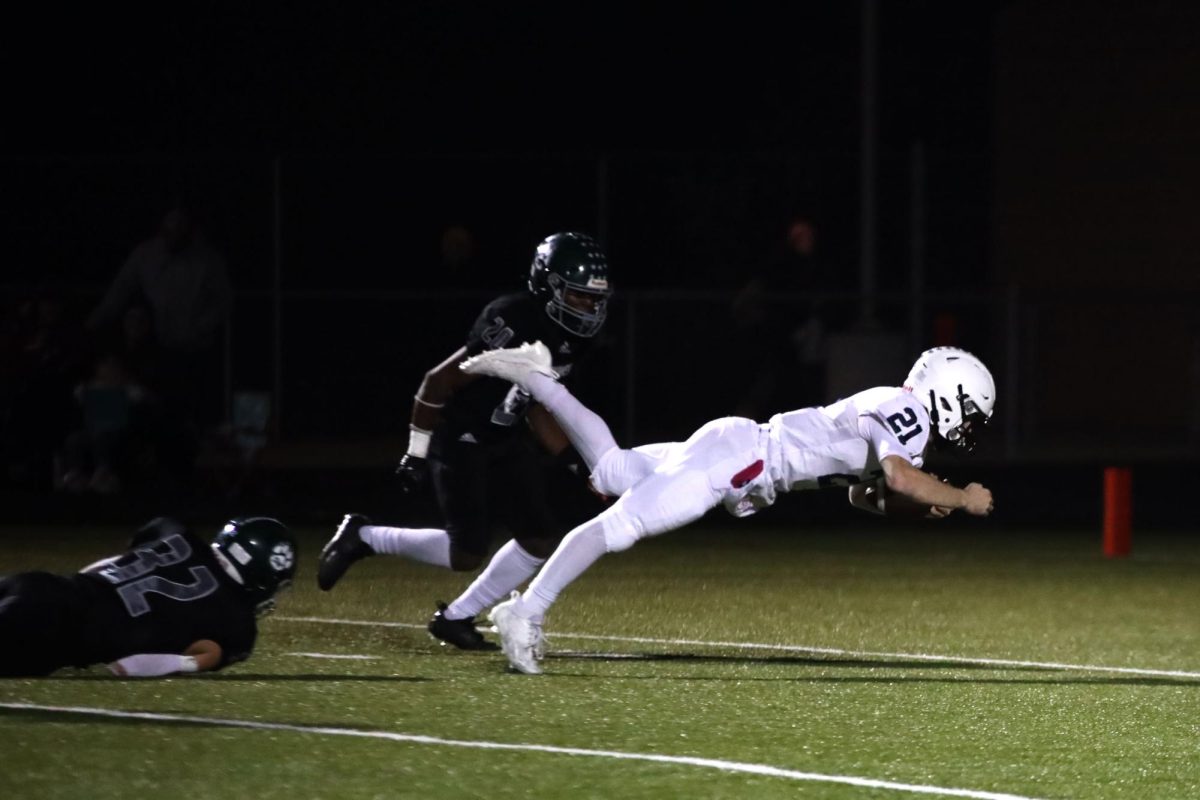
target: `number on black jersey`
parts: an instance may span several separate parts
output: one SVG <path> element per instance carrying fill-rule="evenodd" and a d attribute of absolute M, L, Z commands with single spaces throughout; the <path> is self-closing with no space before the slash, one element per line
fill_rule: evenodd
<path fill-rule="evenodd" d="M 139 547 L 117 560 L 97 570 L 96 574 L 114 584 L 119 584 L 116 591 L 131 617 L 137 617 L 151 611 L 146 595 L 152 593 L 159 594 L 180 602 L 193 601 L 210 595 L 219 588 L 218 580 L 207 567 L 201 564 L 189 568 L 190 582 L 183 583 L 171 580 L 160 575 L 148 574 L 161 567 L 167 567 L 184 562 L 192 556 L 192 547 L 182 535 L 174 534 L 162 538 L 149 546 Z"/>
<path fill-rule="evenodd" d="M 481 335 L 482 341 L 492 349 L 500 349 L 505 347 L 512 339 L 514 335 L 514 331 L 506 325 L 505 320 L 501 317 L 497 316 L 493 320 L 491 324 L 485 328 Z"/>

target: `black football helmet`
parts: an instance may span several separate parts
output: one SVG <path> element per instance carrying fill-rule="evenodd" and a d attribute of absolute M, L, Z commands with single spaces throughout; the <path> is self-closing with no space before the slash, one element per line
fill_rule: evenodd
<path fill-rule="evenodd" d="M 242 586 L 254 602 L 259 616 L 269 613 L 274 609 L 276 594 L 291 584 L 296 568 L 296 541 L 291 532 L 278 520 L 265 516 L 230 520 L 214 539 L 212 546 L 223 566 Z"/>
<path fill-rule="evenodd" d="M 589 235 L 573 232 L 563 232 L 549 236 L 538 245 L 531 265 L 528 283 L 529 289 L 536 297 L 546 299 L 546 312 L 557 323 L 571 333 L 581 337 L 593 337 L 603 325 L 607 312 L 607 301 L 611 295 L 606 257 L 600 245 Z"/>

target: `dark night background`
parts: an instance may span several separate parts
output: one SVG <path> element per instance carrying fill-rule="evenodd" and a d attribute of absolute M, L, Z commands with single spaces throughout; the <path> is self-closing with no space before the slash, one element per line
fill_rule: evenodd
<path fill-rule="evenodd" d="M 591 230 L 605 241 L 618 293 L 598 358 L 581 377 L 581 395 L 606 414 L 626 444 L 676 436 L 739 406 L 755 343 L 737 339 L 730 308 L 736 291 L 780 249 L 793 218 L 815 222 L 823 284 L 787 286 L 769 301 L 802 324 L 819 298 L 827 321 L 826 372 L 803 388 L 805 401 L 826 400 L 860 377 L 898 383 L 920 349 L 954 343 L 981 354 L 997 375 L 1000 397 L 991 445 L 974 466 L 947 467 L 952 477 L 983 474 L 1015 518 L 1090 520 L 1099 515 L 1099 467 L 1135 463 L 1138 507 L 1145 521 L 1171 520 L 1176 510 L 1153 484 L 1192 471 L 1200 427 L 1200 342 L 1195 321 L 1197 278 L 1192 215 L 1199 204 L 1200 12 L 1193 3 L 1011 2 L 844 2 L 619 9 L 599 4 L 398 3 L 337 11 L 306 4 L 252 7 L 225 14 L 195 7 L 136 15 L 110 8 L 74 11 L 69 17 L 15 20 L 3 34 L 5 270 L 0 286 L 6 310 L 39 292 L 57 292 L 74 314 L 85 315 L 135 244 L 150 235 L 173 197 L 187 196 L 230 265 L 236 296 L 222 398 L 247 389 L 272 393 L 274 413 L 262 469 L 290 477 L 254 486 L 323 485 L 333 512 L 343 498 L 378 500 L 403 441 L 410 399 L 423 373 L 455 349 L 483 299 L 523 283 L 534 244 L 556 229 Z M 864 30 L 874 30 L 874 177 L 863 180 Z M 472 237 L 472 256 L 453 267 L 442 250 L 445 232 L 460 228 Z M 17 475 L 5 491 L 21 498 L 39 494 L 38 481 Z M 864 184 L 875 224 L 864 228 Z M 864 263 L 875 281 L 864 295 Z"/>

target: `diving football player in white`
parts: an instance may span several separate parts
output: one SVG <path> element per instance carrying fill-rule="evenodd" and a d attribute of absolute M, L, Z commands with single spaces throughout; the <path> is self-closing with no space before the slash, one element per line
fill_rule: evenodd
<path fill-rule="evenodd" d="M 887 494 L 898 494 L 939 518 L 958 508 L 983 517 L 993 510 L 992 492 L 976 482 L 959 489 L 921 470 L 929 442 L 969 452 L 980 427 L 992 416 L 995 399 L 995 381 L 981 361 L 966 351 L 945 347 L 928 350 L 914 364 L 903 387 L 876 387 L 829 405 L 778 414 L 762 425 L 747 418 L 727 417 L 706 423 L 685 441 L 619 449 L 606 423 L 555 380 L 548 351 L 539 343 L 481 353 L 459 365 L 464 372 L 499 377 L 519 385 L 554 415 L 588 466 L 595 491 L 618 498 L 608 509 L 570 532 L 525 591 L 496 606 L 490 614 L 510 664 L 520 672 L 539 675 L 543 618 L 562 590 L 607 552 L 625 551 L 641 538 L 661 534 L 695 521 L 719 503 L 736 516 L 746 516 L 774 503 L 776 493 L 848 485 L 851 504 L 862 509 L 884 513 Z"/>

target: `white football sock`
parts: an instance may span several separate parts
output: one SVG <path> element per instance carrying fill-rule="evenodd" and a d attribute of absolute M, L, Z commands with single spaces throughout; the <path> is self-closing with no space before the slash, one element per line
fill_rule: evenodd
<path fill-rule="evenodd" d="M 465 592 L 449 604 L 443 615 L 446 619 L 460 620 L 474 617 L 507 596 L 532 576 L 546 560 L 534 557 L 521 547 L 514 538 L 499 549 L 485 568 Z"/>
<path fill-rule="evenodd" d="M 542 373 L 531 373 L 525 381 L 526 388 L 533 397 L 555 417 L 577 451 L 584 460 L 590 472 L 602 456 L 617 445 L 609 427 L 600 416 L 586 407 L 565 387 Z"/>
<path fill-rule="evenodd" d="M 448 533 L 441 529 L 421 529 L 366 525 L 359 529 L 359 536 L 378 554 L 394 555 L 445 568 L 450 568 L 450 538 Z"/>
<path fill-rule="evenodd" d="M 566 537 L 543 567 L 514 607 L 515 612 L 540 624 L 549 608 L 555 601 L 560 592 L 607 552 L 607 546 L 603 523 L 597 519 L 593 519 L 576 528 Z"/>

